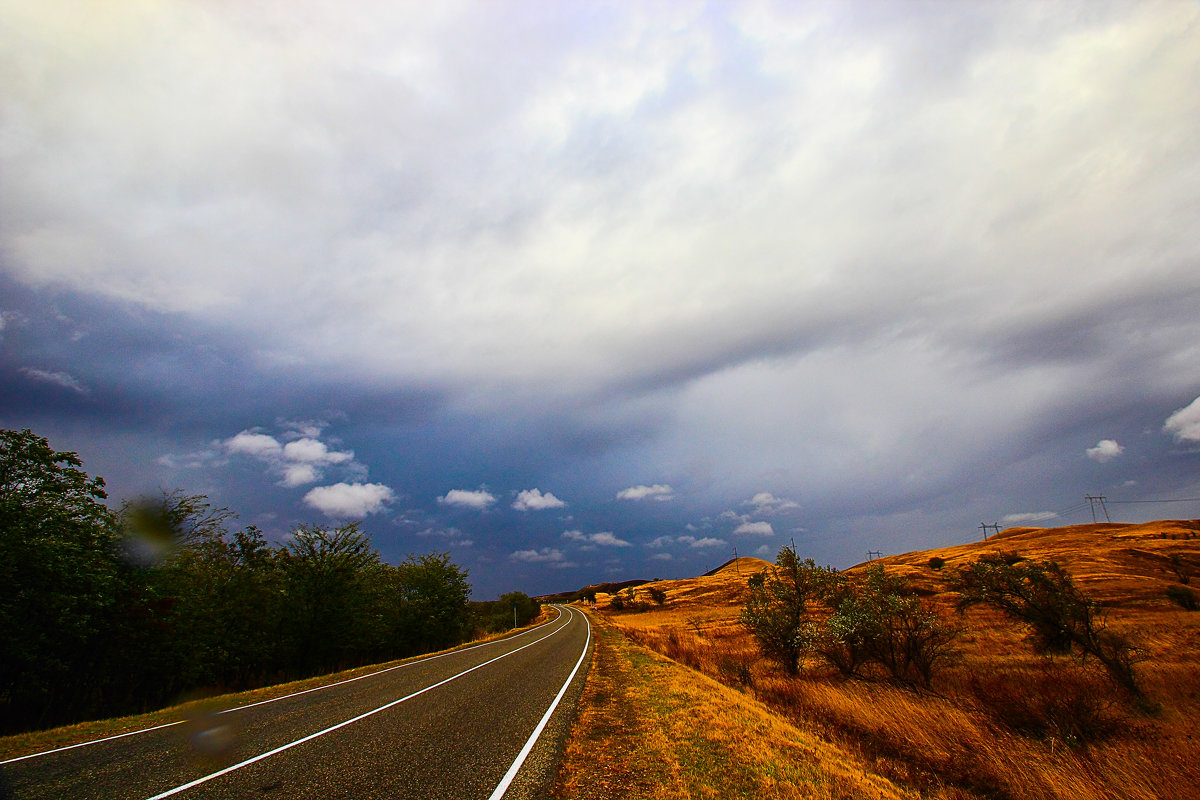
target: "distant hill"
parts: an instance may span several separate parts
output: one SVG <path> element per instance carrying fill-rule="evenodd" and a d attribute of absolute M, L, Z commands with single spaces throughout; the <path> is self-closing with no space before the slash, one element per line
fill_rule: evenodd
<path fill-rule="evenodd" d="M 572 602 L 585 595 L 596 594 L 614 594 L 627 588 L 640 586 L 652 582 L 644 579 L 635 579 L 618 582 L 608 582 L 588 585 L 577 590 L 539 596 L 533 598 L 543 603 L 561 603 Z"/>
<path fill-rule="evenodd" d="M 1165 520 L 1138 524 L 1106 523 L 1047 528 L 1017 527 L 1004 530 L 985 541 L 882 557 L 874 561 L 909 577 L 920 587 L 939 592 L 945 589 L 945 578 L 957 568 L 988 553 L 1013 553 L 1027 559 L 1056 561 L 1066 568 L 1085 592 L 1108 605 L 1161 605 L 1165 587 L 1181 580 L 1175 565 L 1200 580 L 1200 520 Z M 944 559 L 945 565 L 939 570 L 930 569 L 930 561 L 935 558 Z M 864 569 L 865 563 L 851 569 Z"/>

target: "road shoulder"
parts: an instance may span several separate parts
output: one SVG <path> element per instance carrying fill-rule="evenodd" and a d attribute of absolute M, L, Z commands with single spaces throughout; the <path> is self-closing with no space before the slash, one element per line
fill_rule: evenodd
<path fill-rule="evenodd" d="M 866 770 L 854 757 L 792 726 L 753 699 L 630 641 L 598 615 L 589 614 L 595 639 L 593 662 L 552 796 L 557 800 L 614 800 L 619 797 L 664 800 L 698 797 L 846 798 L 901 798 L 916 797 Z"/>

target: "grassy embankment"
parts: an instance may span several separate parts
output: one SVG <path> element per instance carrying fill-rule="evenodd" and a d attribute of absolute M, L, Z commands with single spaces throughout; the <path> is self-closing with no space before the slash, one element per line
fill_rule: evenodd
<path fill-rule="evenodd" d="M 0 737 L 0 761 L 25 755 L 149 728 L 188 720 L 196 716 L 284 696 L 354 678 L 438 653 L 430 653 L 420 656 L 354 668 L 342 671 L 235 693 L 221 694 L 207 694 L 199 693 L 172 706 L 144 713 L 108 719 L 88 721 L 56 728 Z M 554 618 L 556 612 L 545 608 L 541 615 L 529 625 L 502 633 L 481 635 L 458 647 L 481 644 L 523 631 Z"/>
<path fill-rule="evenodd" d="M 1084 592 L 1103 603 L 1111 629 L 1132 634 L 1146 651 L 1138 673 L 1157 711 L 1139 713 L 1114 693 L 1100 670 L 1069 658 L 1046 659 L 1033 653 L 1018 627 L 989 609 L 973 609 L 962 617 L 961 659 L 934 679 L 933 691 L 918 692 L 881 680 L 847 680 L 812 662 L 801 677 L 790 679 L 759 655 L 754 641 L 738 621 L 747 576 L 769 564 L 744 558 L 711 577 L 654 583 L 669 596 L 665 606 L 638 613 L 615 613 L 602 595 L 598 608 L 620 632 L 653 650 L 744 693 L 795 726 L 802 741 L 822 740 L 838 749 L 839 764 L 862 764 L 861 780 L 885 779 L 928 798 L 1043 798 L 1061 800 L 1100 798 L 1181 798 L 1200 797 L 1200 612 L 1187 612 L 1165 599 L 1165 589 L 1181 581 L 1171 555 L 1179 556 L 1184 571 L 1200 579 L 1200 522 L 1164 522 L 1141 525 L 1101 524 L 1055 529 L 1011 529 L 986 542 L 890 557 L 875 562 L 909 577 L 913 585 L 950 615 L 956 595 L 948 590 L 948 578 L 956 568 L 989 552 L 1018 553 L 1028 559 L 1054 559 L 1068 569 Z M 641 707 L 653 712 L 640 723 L 666 742 L 655 747 L 671 751 L 673 736 L 711 725 L 706 710 L 688 707 L 683 695 L 664 717 L 656 713 L 652 692 L 689 684 L 686 677 L 675 676 L 649 692 Z M 753 737 L 724 752 L 730 765 L 755 762 Z M 705 796 L 702 792 L 643 794 L 647 797 Z M 587 729 L 591 709 L 580 718 L 580 738 L 591 736 Z M 601 716 L 599 724 L 622 736 L 620 725 Z M 599 680 L 608 681 L 602 659 L 596 663 Z M 642 681 L 635 666 L 628 666 L 626 678 Z M 733 786 L 712 795 L 740 796 Z M 934 555 L 946 561 L 938 570 L 929 565 Z M 649 602 L 648 587 L 641 587 L 636 597 Z M 763 792 L 758 796 L 811 796 Z M 715 701 L 693 696 L 699 705 Z M 564 797 L 605 796 L 567 793 Z"/>
<path fill-rule="evenodd" d="M 869 774 L 860 759 L 791 725 L 757 701 L 630 641 L 607 621 L 592 614 L 597 649 L 583 694 L 580 713 L 566 752 L 554 796 L 560 800 L 676 800 L 684 798 L 915 798 L 882 778 Z"/>

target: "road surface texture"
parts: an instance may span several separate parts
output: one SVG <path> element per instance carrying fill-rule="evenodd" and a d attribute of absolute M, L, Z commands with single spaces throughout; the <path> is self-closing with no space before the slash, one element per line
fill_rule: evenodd
<path fill-rule="evenodd" d="M 205 718 L 3 762 L 0 797 L 33 800 L 37 798 L 92 798 L 108 800 L 163 798 L 355 798 L 445 798 L 449 800 L 538 798 L 546 794 L 581 690 L 591 650 L 590 626 L 580 611 L 556 606 L 557 616 L 548 623 L 507 638 L 413 661 L 338 684 L 214 713 Z"/>

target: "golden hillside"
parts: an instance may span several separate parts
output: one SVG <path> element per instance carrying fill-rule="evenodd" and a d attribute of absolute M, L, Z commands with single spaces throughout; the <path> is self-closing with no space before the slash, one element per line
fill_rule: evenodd
<path fill-rule="evenodd" d="M 597 609 L 629 637 L 669 657 L 751 694 L 794 724 L 843 748 L 855 749 L 881 775 L 931 798 L 1200 798 L 1200 743 L 1195 720 L 1200 719 L 1200 612 L 1186 611 L 1166 598 L 1166 590 L 1187 581 L 1200 585 L 1200 520 L 1009 529 L 985 541 L 877 558 L 890 573 L 902 574 L 949 619 L 964 627 L 957 661 L 937 676 L 931 691 L 919 691 L 880 679 L 846 679 L 821 663 L 809 662 L 799 678 L 789 678 L 773 663 L 762 658 L 752 635 L 738 622 L 748 576 L 772 565 L 757 559 L 741 558 L 708 577 L 654 582 L 634 589 L 634 611 L 614 611 L 611 595 L 598 595 Z M 1097 667 L 1069 656 L 1050 659 L 1033 653 L 1020 626 L 987 607 L 956 614 L 948 580 L 960 567 L 991 552 L 1062 563 L 1084 593 L 1101 602 L 1109 629 L 1130 635 L 1144 650 L 1137 674 L 1156 708 L 1148 713 L 1120 700 Z M 651 586 L 667 594 L 663 606 L 653 604 Z"/>

